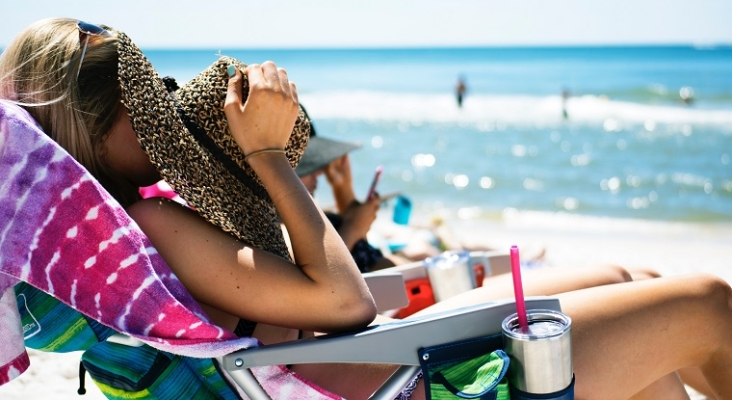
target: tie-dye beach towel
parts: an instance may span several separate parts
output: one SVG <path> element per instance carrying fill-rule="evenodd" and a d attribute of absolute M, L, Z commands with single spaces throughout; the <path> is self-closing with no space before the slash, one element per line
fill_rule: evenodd
<path fill-rule="evenodd" d="M 157 349 L 179 355 L 197 358 L 213 358 L 259 343 L 253 338 L 240 338 L 213 324 L 178 280 L 135 223 L 90 174 L 41 130 L 27 112 L 11 103 L 0 99 L 0 338 L 0 384 L 6 383 L 27 369 L 29 363 L 14 286 L 23 282 L 52 296 L 60 302 L 109 328 L 136 338 Z M 337 398 L 311 385 L 281 366 L 255 368 L 254 373 L 274 398 L 280 393 L 300 394 L 306 398 Z M 42 321 L 34 321 L 35 329 L 42 332 Z"/>

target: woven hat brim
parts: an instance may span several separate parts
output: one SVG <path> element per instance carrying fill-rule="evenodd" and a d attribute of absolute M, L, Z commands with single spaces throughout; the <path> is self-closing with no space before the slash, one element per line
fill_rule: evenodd
<path fill-rule="evenodd" d="M 243 69 L 244 64 L 229 58 L 223 57 L 179 89 L 174 98 L 167 90 L 162 80 L 149 61 L 124 33 L 118 31 L 119 76 L 123 103 L 126 107 L 139 142 L 161 175 L 188 204 L 207 220 L 246 243 L 290 259 L 290 255 L 279 224 L 275 207 L 253 171 L 243 160 L 244 156 L 229 133 L 223 109 L 228 79 L 226 69 L 231 62 Z M 293 167 L 297 166 L 308 142 L 310 123 L 301 111 L 285 151 Z M 202 130 L 208 138 L 208 147 L 187 127 L 178 110 Z M 246 86 L 243 93 L 248 93 Z"/>

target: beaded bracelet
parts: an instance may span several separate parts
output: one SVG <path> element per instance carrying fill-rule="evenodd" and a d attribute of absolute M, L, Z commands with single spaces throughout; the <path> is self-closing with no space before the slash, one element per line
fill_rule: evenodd
<path fill-rule="evenodd" d="M 286 150 L 274 148 L 269 148 L 271 149 L 263 149 L 255 151 L 245 156 L 244 161 L 247 162 L 252 157 L 265 153 L 279 153 L 284 154 Z"/>

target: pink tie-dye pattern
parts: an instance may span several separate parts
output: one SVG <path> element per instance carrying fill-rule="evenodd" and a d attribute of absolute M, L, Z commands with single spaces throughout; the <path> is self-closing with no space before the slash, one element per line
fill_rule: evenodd
<path fill-rule="evenodd" d="M 211 323 L 134 222 L 86 170 L 38 128 L 27 112 L 12 104 L 0 99 L 0 297 L 0 384 L 7 382 L 27 369 L 29 360 L 25 350 L 13 288 L 16 283 L 24 281 L 52 295 L 67 305 L 113 329 L 141 340 L 158 349 L 186 356 L 206 358 L 215 357 L 258 344 L 254 338 L 239 338 Z M 255 373 L 274 398 L 282 398 L 279 394 L 296 394 L 297 398 L 338 398 L 306 382 L 285 368 L 274 366 L 255 369 Z"/>
<path fill-rule="evenodd" d="M 241 339 L 206 321 L 202 310 L 169 271 L 161 257 L 154 250 L 148 240 L 117 202 L 72 158 L 27 120 L 20 119 L 23 114 L 11 114 L 5 106 L 3 120 L 3 155 L 0 172 L 0 269 L 3 274 L 25 281 L 108 326 L 147 342 L 160 349 L 194 357 L 221 355 L 240 348 L 257 344 L 253 339 Z"/>

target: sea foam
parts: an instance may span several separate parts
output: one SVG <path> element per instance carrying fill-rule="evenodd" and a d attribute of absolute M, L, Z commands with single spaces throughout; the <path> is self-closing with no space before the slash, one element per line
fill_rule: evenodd
<path fill-rule="evenodd" d="M 618 130 L 628 125 L 641 125 L 651 130 L 659 124 L 678 125 L 710 125 L 732 132 L 732 109 L 707 109 L 693 106 L 653 105 L 614 100 L 602 96 L 590 95 L 568 98 L 566 105 L 568 119 L 563 119 L 562 96 L 496 95 L 471 95 L 465 100 L 463 108 L 458 108 L 453 97 L 446 94 L 402 94 L 370 91 L 344 92 L 306 92 L 300 96 L 313 118 L 399 121 L 406 121 L 414 123 L 473 123 L 481 125 L 484 130 L 492 130 L 498 124 L 544 126 L 551 126 L 571 121 L 576 123 L 601 124 L 606 131 Z"/>

